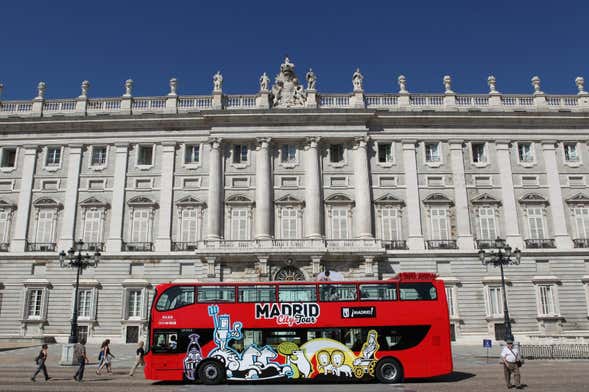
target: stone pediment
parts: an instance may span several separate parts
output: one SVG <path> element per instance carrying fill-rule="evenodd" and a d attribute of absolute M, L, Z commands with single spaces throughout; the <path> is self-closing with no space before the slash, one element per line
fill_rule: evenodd
<path fill-rule="evenodd" d="M 565 200 L 568 204 L 582 204 L 589 205 L 589 197 L 584 194 L 580 193 L 578 193 L 570 197 Z"/>
<path fill-rule="evenodd" d="M 548 204 L 548 202 L 546 198 L 539 194 L 535 193 L 529 193 L 519 198 L 519 202 L 523 204 Z"/>
<path fill-rule="evenodd" d="M 15 209 L 16 207 L 16 205 L 10 203 L 4 200 L 0 200 L 0 209 Z"/>
<path fill-rule="evenodd" d="M 482 204 L 501 204 L 501 202 L 489 194 L 488 193 L 485 193 L 478 195 L 471 199 L 471 203 L 473 204 L 477 204 L 481 205 Z"/>
<path fill-rule="evenodd" d="M 280 67 L 280 73 L 276 75 L 274 84 L 271 91 L 272 95 L 272 106 L 279 108 L 304 107 L 306 102 L 306 93 L 303 86 L 299 82 L 298 78 L 294 71 L 295 65 L 286 57 L 283 64 Z"/>
<path fill-rule="evenodd" d="M 238 194 L 240 195 L 235 195 L 231 196 L 226 199 L 226 204 L 243 205 L 252 205 L 254 204 L 253 200 L 252 200 L 244 195 Z"/>
<path fill-rule="evenodd" d="M 203 206 L 206 204 L 205 203 L 198 199 L 193 197 L 194 196 L 187 196 L 182 198 L 176 202 L 176 205 L 181 207 L 196 206 Z"/>
<path fill-rule="evenodd" d="M 302 201 L 289 194 L 275 200 L 275 204 L 290 205 L 303 205 L 305 201 Z"/>
<path fill-rule="evenodd" d="M 353 204 L 354 202 L 351 198 L 344 194 L 334 194 L 325 199 L 325 203 L 328 204 Z"/>
<path fill-rule="evenodd" d="M 390 194 L 385 194 L 379 198 L 374 201 L 375 204 L 388 204 L 403 205 L 405 204 L 403 200 L 397 198 Z"/>
<path fill-rule="evenodd" d="M 428 196 L 423 200 L 424 204 L 441 204 L 452 205 L 453 201 L 443 194 L 439 193 L 435 193 Z"/>
<path fill-rule="evenodd" d="M 36 200 L 33 204 L 35 207 L 40 208 L 54 208 L 58 209 L 61 208 L 61 203 L 60 203 L 53 199 L 44 197 L 46 198 L 41 198 Z"/>
<path fill-rule="evenodd" d="M 137 196 L 132 198 L 126 203 L 130 206 L 139 207 L 154 207 L 156 206 L 156 202 L 146 197 L 142 196 Z"/>
<path fill-rule="evenodd" d="M 80 206 L 89 208 L 94 207 L 101 207 L 105 208 L 108 207 L 108 204 L 94 197 L 90 197 L 81 202 L 80 201 Z"/>

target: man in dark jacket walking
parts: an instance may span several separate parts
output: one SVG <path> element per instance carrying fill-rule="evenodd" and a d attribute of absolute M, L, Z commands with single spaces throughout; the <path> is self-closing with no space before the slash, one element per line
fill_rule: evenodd
<path fill-rule="evenodd" d="M 75 362 L 79 364 L 79 366 L 76 372 L 73 377 L 75 381 L 81 382 L 83 379 L 85 367 L 85 364 L 89 362 L 86 352 L 85 343 L 86 343 L 83 338 L 81 341 L 75 344 L 74 349 L 74 358 Z"/>

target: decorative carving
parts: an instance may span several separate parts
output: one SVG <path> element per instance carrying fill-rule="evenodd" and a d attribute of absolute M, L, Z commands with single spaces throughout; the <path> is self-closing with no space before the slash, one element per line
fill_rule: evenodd
<path fill-rule="evenodd" d="M 37 87 L 38 91 L 38 93 L 36 99 L 44 99 L 44 97 L 47 86 L 45 82 L 41 81 L 42 82 L 39 82 Z"/>
<path fill-rule="evenodd" d="M 407 88 L 406 87 L 406 78 L 404 75 L 400 75 L 398 78 L 399 90 L 399 94 L 407 94 L 408 92 Z"/>
<path fill-rule="evenodd" d="M 379 198 L 375 200 L 374 199 L 374 204 L 387 205 L 393 205 L 391 204 L 399 205 L 403 205 L 405 204 L 403 200 L 397 198 L 390 194 L 385 194 Z"/>
<path fill-rule="evenodd" d="M 217 72 L 213 77 L 213 92 L 220 92 L 222 91 L 223 77 L 220 72 L 221 71 L 217 71 Z"/>
<path fill-rule="evenodd" d="M 443 82 L 445 90 L 445 94 L 454 94 L 454 93 L 451 88 L 451 83 L 452 81 L 451 76 L 447 75 L 446 74 L 443 78 Z"/>
<path fill-rule="evenodd" d="M 106 208 L 108 205 L 107 203 L 100 200 L 95 197 L 90 197 L 84 200 L 85 201 L 80 202 L 80 206 L 85 208 L 98 207 Z"/>
<path fill-rule="evenodd" d="M 183 198 L 182 198 L 175 203 L 178 207 L 199 206 L 203 206 L 206 204 L 205 203 L 198 199 L 193 197 L 194 196 L 187 196 Z"/>
<path fill-rule="evenodd" d="M 523 204 L 548 204 L 548 202 L 546 198 L 545 199 L 542 195 L 535 193 L 529 193 L 520 198 L 519 202 Z"/>
<path fill-rule="evenodd" d="M 177 94 L 177 79 L 175 78 L 171 78 L 169 82 L 170 91 L 168 95 L 169 96 L 176 96 Z"/>
<path fill-rule="evenodd" d="M 489 194 L 488 193 L 485 193 L 478 195 L 471 200 L 472 205 L 480 204 L 478 205 L 485 204 L 501 204 L 501 202 Z"/>
<path fill-rule="evenodd" d="M 305 201 L 302 201 L 289 194 L 288 194 L 274 201 L 276 202 L 273 203 L 280 205 L 303 205 Z"/>
<path fill-rule="evenodd" d="M 294 71 L 295 65 L 291 63 L 288 57 L 285 57 L 284 63 L 280 67 L 280 73 L 275 77 L 275 81 L 272 87 L 272 106 L 281 108 L 298 107 L 304 106 L 306 102 L 306 94 L 297 77 Z"/>
<path fill-rule="evenodd" d="M 226 204 L 239 205 L 253 205 L 254 203 L 252 200 L 247 197 L 243 195 L 235 195 L 228 197 L 225 202 Z"/>
<path fill-rule="evenodd" d="M 130 206 L 139 207 L 139 206 L 150 207 L 155 207 L 156 203 L 152 200 L 146 197 L 142 196 L 137 196 L 132 198 L 126 203 Z"/>
<path fill-rule="evenodd" d="M 312 91 L 316 90 L 315 85 L 316 87 L 316 76 L 312 70 L 310 68 L 306 75 L 307 85 L 307 90 L 311 90 Z"/>
<path fill-rule="evenodd" d="M 9 209 L 16 209 L 16 205 L 10 203 L 4 200 L 0 200 L 0 210 Z"/>
<path fill-rule="evenodd" d="M 126 97 L 130 97 L 132 96 L 133 80 L 131 79 L 127 79 L 125 82 L 124 87 L 125 85 L 125 94 L 122 96 Z"/>
<path fill-rule="evenodd" d="M 49 198 L 41 198 L 36 200 L 33 204 L 35 207 L 48 208 L 55 208 L 57 209 L 61 207 L 61 203 L 58 202 L 53 199 Z"/>
<path fill-rule="evenodd" d="M 496 94 L 500 93 L 496 90 L 496 80 L 495 76 L 491 75 L 488 77 L 489 93 L 490 94 Z"/>
<path fill-rule="evenodd" d="M 265 71 L 260 77 L 259 81 L 260 85 L 260 92 L 268 92 L 269 90 L 269 86 L 270 80 Z"/>
<path fill-rule="evenodd" d="M 88 80 L 84 80 L 81 85 L 81 96 L 80 94 L 79 98 L 87 98 L 88 94 L 88 90 L 90 86 L 90 84 Z"/>
<path fill-rule="evenodd" d="M 534 95 L 543 94 L 543 93 L 541 90 L 541 81 L 539 77 L 538 76 L 534 76 L 531 80 L 531 83 L 534 88 Z"/>
<path fill-rule="evenodd" d="M 445 204 L 452 205 L 453 201 L 446 196 L 442 194 L 438 193 L 434 193 L 428 196 L 423 200 L 424 204 Z"/>
<path fill-rule="evenodd" d="M 211 149 L 215 149 L 215 150 L 220 148 L 222 143 L 222 139 L 217 137 L 212 137 L 208 139 L 208 143 L 210 144 Z"/>
<path fill-rule="evenodd" d="M 584 194 L 580 193 L 578 193 L 565 200 L 567 204 L 578 204 L 589 205 L 589 197 Z"/>
<path fill-rule="evenodd" d="M 362 92 L 363 90 L 363 80 L 364 78 L 358 67 L 353 74 L 352 79 L 353 87 L 353 91 L 356 92 Z"/>
<path fill-rule="evenodd" d="M 584 89 L 584 78 L 580 76 L 579 76 L 575 78 L 575 83 L 578 89 L 578 95 L 587 94 L 587 93 Z M 1 93 L 1 87 L 0 89 L 0 95 Z"/>
<path fill-rule="evenodd" d="M 346 195 L 342 194 L 335 194 L 326 198 L 325 201 L 326 204 L 347 204 L 345 205 L 353 204 L 354 202 L 351 198 Z"/>

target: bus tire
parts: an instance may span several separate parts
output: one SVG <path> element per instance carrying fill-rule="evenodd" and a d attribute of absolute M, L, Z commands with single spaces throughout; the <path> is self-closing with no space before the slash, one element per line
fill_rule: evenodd
<path fill-rule="evenodd" d="M 208 360 L 201 363 L 198 369 L 198 377 L 201 382 L 206 385 L 214 385 L 222 383 L 225 379 L 225 368 L 219 361 L 215 360 Z"/>
<path fill-rule="evenodd" d="M 380 360 L 376 366 L 375 375 L 379 382 L 386 384 L 397 383 L 402 382 L 403 378 L 403 369 L 401 365 L 397 360 L 393 358 L 388 357 Z"/>

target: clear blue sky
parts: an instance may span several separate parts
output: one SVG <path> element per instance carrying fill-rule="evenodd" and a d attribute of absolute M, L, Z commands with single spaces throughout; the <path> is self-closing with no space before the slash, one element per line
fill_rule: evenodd
<path fill-rule="evenodd" d="M 168 92 L 168 79 L 178 77 L 180 94 L 209 94 L 212 88 L 211 77 L 219 68 L 224 76 L 224 92 L 229 93 L 256 93 L 259 75 L 265 71 L 273 78 L 287 52 L 301 77 L 310 66 L 317 75 L 319 92 L 351 92 L 351 73 L 359 66 L 365 77 L 365 90 L 369 92 L 397 92 L 397 75 L 405 74 L 411 92 L 442 92 L 442 75 L 452 75 L 454 91 L 468 93 L 487 92 L 486 77 L 492 73 L 497 77 L 497 90 L 508 93 L 531 93 L 530 78 L 537 74 L 542 78 L 542 89 L 548 93 L 576 93 L 574 78 L 584 74 L 589 89 L 589 0 L 569 1 L 522 0 L 500 1 L 395 1 L 391 0 L 329 1 L 196 1 L 55 0 L 51 1 L 2 1 L 0 8 L 0 81 L 6 86 L 2 99 L 29 99 L 35 95 L 37 81 L 47 81 L 47 97 L 73 97 L 79 95 L 81 81 L 87 78 L 91 82 L 90 97 L 117 96 L 123 93 L 123 81 L 130 77 L 135 81 L 134 95 L 162 95 Z"/>

